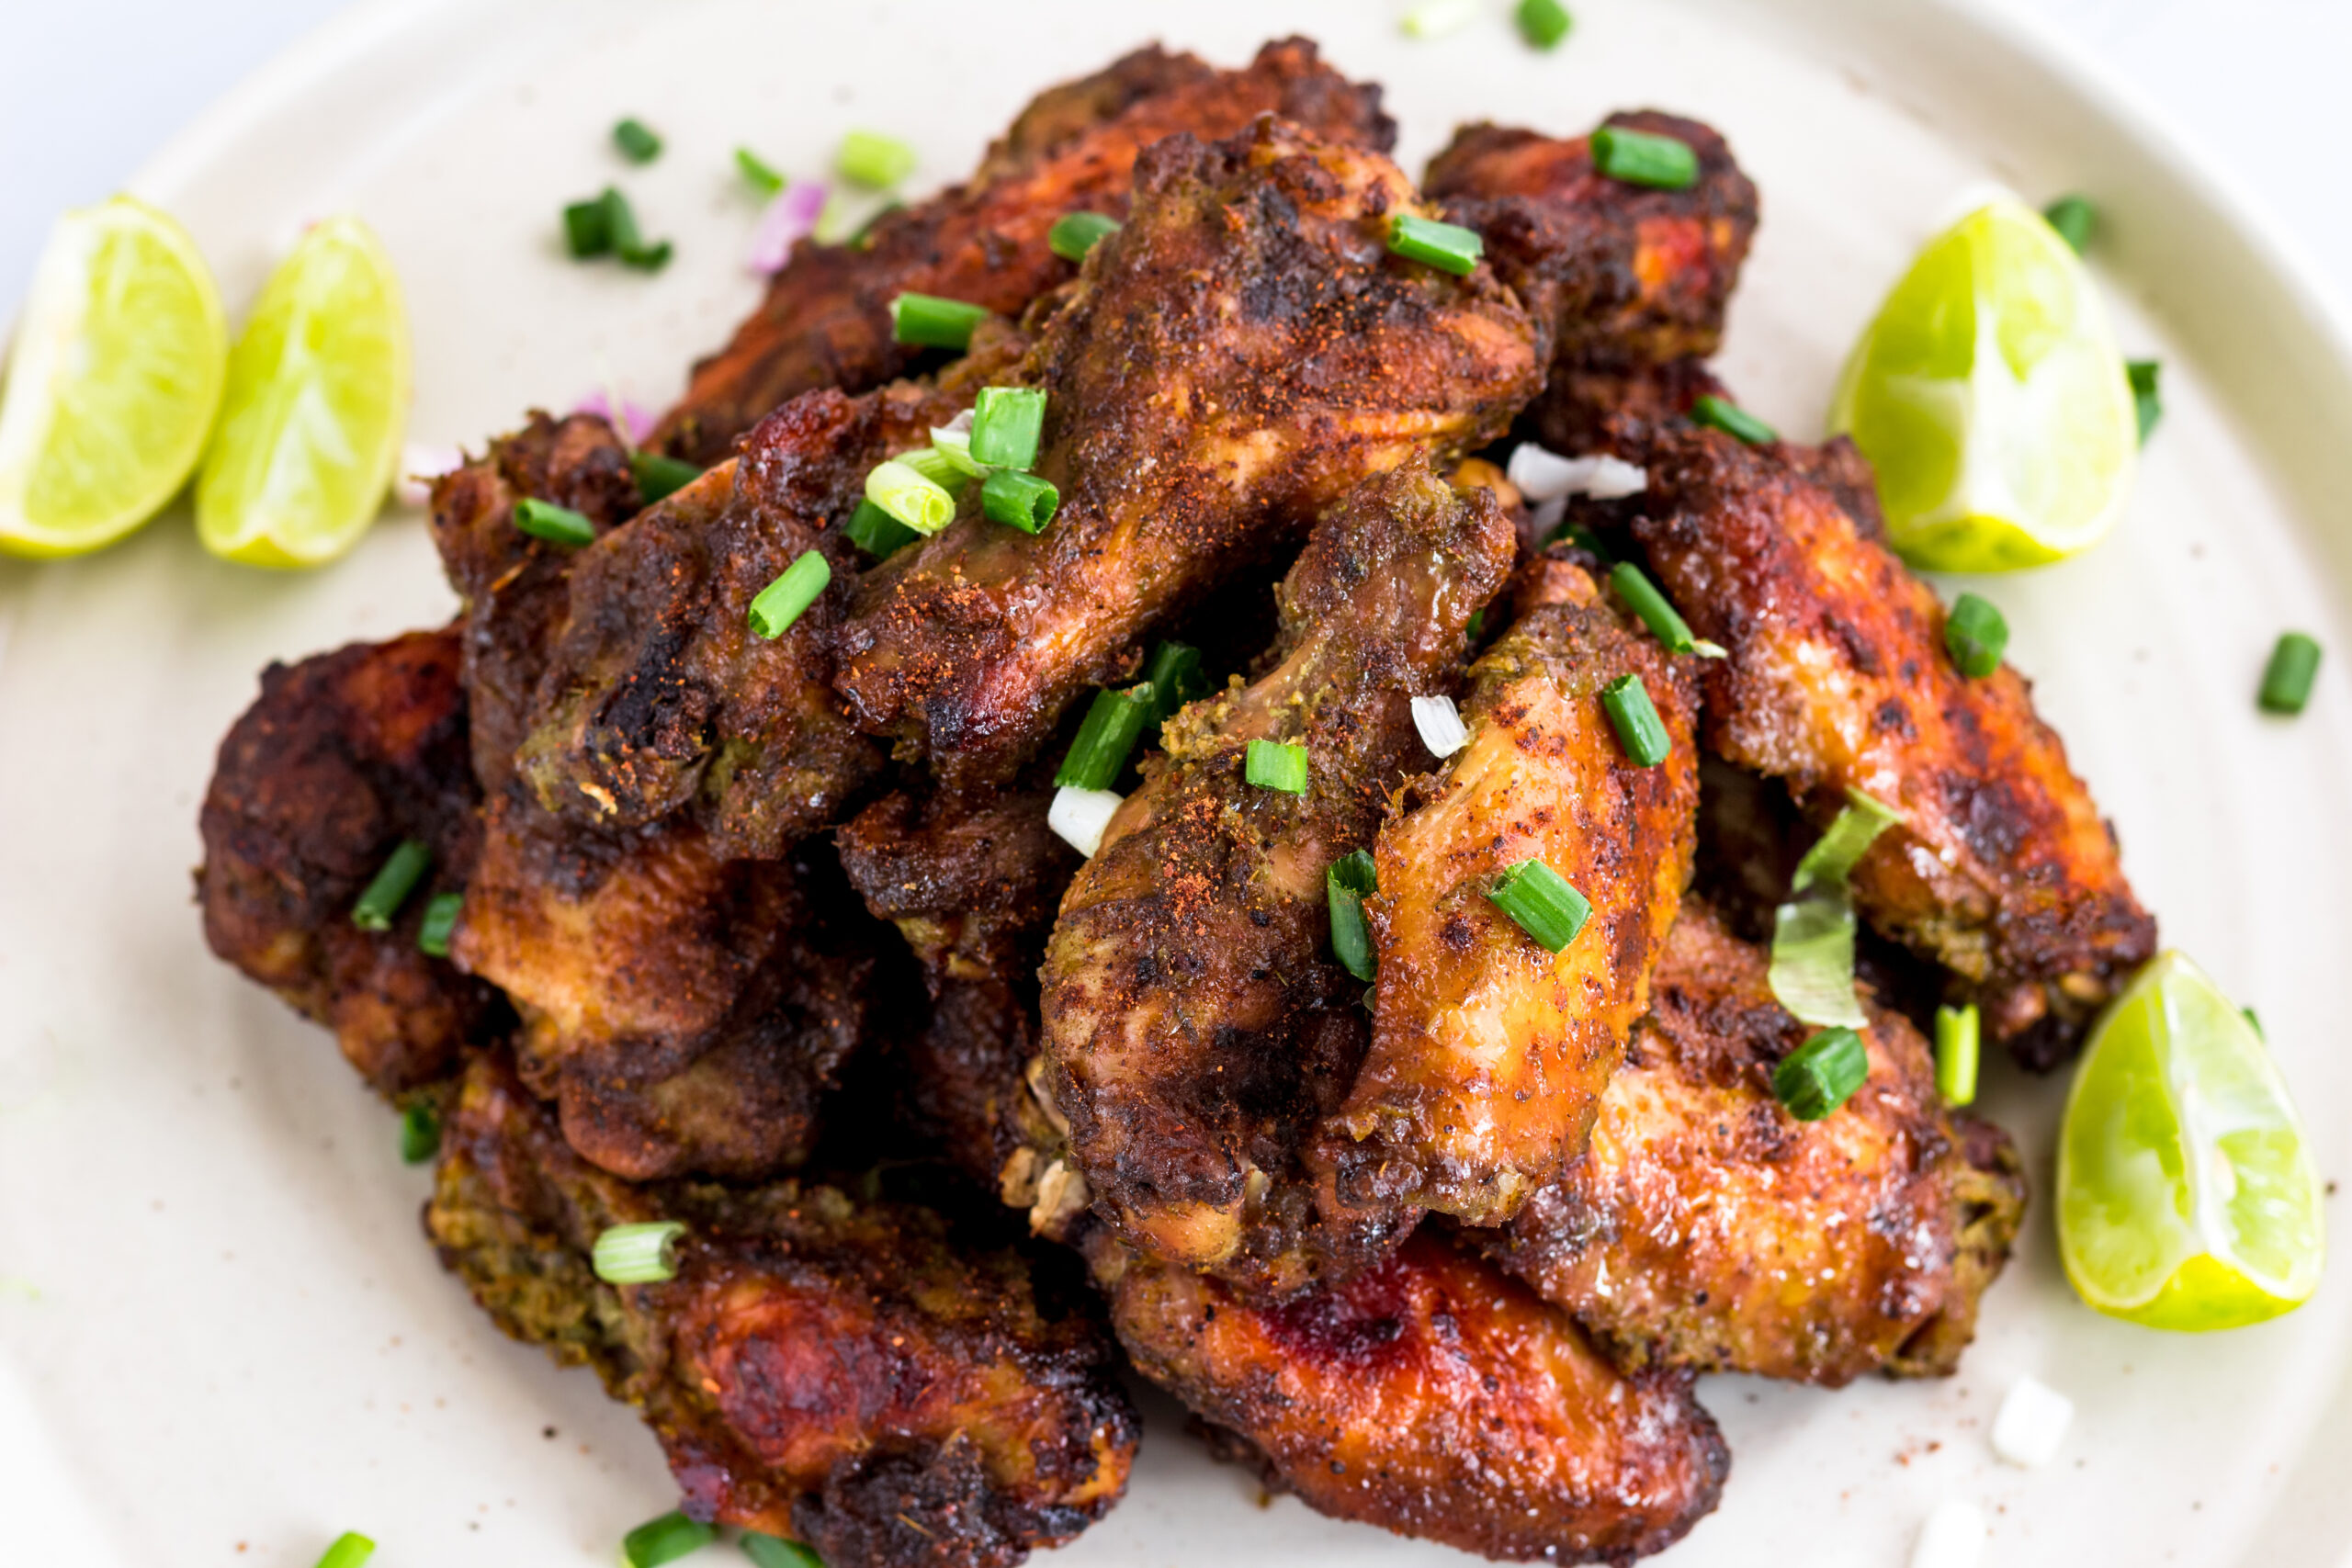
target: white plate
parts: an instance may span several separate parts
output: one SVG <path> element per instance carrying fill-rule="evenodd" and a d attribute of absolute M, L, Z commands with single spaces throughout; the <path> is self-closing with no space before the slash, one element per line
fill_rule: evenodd
<path fill-rule="evenodd" d="M 2130 351 L 2165 358 L 2167 412 L 2121 536 L 2084 561 L 1992 583 L 2045 706 L 2120 827 L 2131 872 L 2167 933 L 2262 1012 L 2329 1174 L 2352 1146 L 2352 1059 L 2339 1045 L 2352 850 L 2346 819 L 2352 565 L 2352 358 L 2323 310 L 2234 205 L 2145 121 L 2042 44 L 1956 0 L 1580 0 L 1573 39 L 1549 58 L 1518 48 L 1498 16 L 1442 42 L 1407 44 L 1382 4 L 1197 0 L 1148 19 L 1112 4 L 1022 6 L 1017 24 L 947 0 L 811 6 L 775 0 L 447 0 L 364 6 L 254 79 L 185 135 L 135 184 L 187 220 L 239 302 L 305 217 L 349 207 L 379 227 L 403 272 L 417 321 L 417 439 L 478 442 L 535 402 L 562 408 L 604 379 L 656 406 L 755 297 L 739 264 L 753 215 L 729 160 L 742 141 L 797 175 L 820 172 L 839 132 L 859 123 L 910 136 L 929 178 L 953 177 L 1035 86 L 1095 66 L 1151 33 L 1235 63 L 1274 29 L 1311 32 L 1343 68 L 1386 82 L 1412 167 L 1468 117 L 1577 131 L 1613 107 L 1657 103 L 1720 125 L 1764 190 L 1767 215 L 1722 368 L 1752 405 L 1792 433 L 1815 430 L 1841 351 L 1957 189 L 1993 177 L 2036 197 L 2089 189 L 2109 218 L 2100 256 Z M 188 895 L 196 810 L 217 743 L 266 661 L 437 620 L 451 608 L 418 517 L 394 514 L 339 567 L 286 579 L 209 561 L 178 514 L 93 560 L 0 570 L 0 1485 L 9 1564 L 306 1564 L 345 1527 L 377 1535 L 386 1568 L 610 1563 L 616 1537 L 673 1499 L 650 1438 L 592 1382 L 498 1337 L 419 1239 L 424 1176 L 397 1164 L 391 1122 L 317 1032 L 206 955 Z M 2097 1318 L 2065 1290 L 2038 1195 L 2030 1233 L 1957 1379 L 1826 1393 L 1726 1378 L 1705 1387 L 1736 1454 L 1725 1501 L 1668 1562 L 1895 1564 L 1939 1499 L 1983 1505 L 1999 1563 L 2335 1564 L 2352 1540 L 2352 1323 L 2344 1270 L 2299 1314 L 2233 1336 L 2171 1337 Z M 1203 1460 L 1159 1404 L 1131 1496 L 1056 1565 L 1438 1561 L 1453 1554 L 1319 1518 Z M 658 278 L 559 259 L 557 207 L 617 179 L 679 258 Z M 1996 1465 L 1984 1437 L 2003 1390 L 2029 1371 L 2074 1396 L 2080 1413 L 2058 1461 L 2031 1474 Z M 2312 710 L 2293 725 L 2258 718 L 2251 693 L 2273 635 L 2304 626 L 2335 650 Z M 2044 1180 L 2060 1087 L 1995 1070 L 1989 1098 Z M 618 168 L 605 133 L 628 111 L 658 126 L 670 148 L 649 170 Z"/>

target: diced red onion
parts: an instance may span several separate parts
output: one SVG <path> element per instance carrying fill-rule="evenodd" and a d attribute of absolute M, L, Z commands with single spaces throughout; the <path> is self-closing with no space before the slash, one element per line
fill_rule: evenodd
<path fill-rule="evenodd" d="M 464 456 L 458 446 L 411 443 L 404 444 L 393 483 L 394 499 L 401 506 L 421 510 L 430 504 L 432 482 L 461 467 Z"/>
<path fill-rule="evenodd" d="M 788 186 L 768 203 L 754 231 L 746 265 L 752 273 L 763 276 L 772 276 L 785 266 L 795 243 L 812 232 L 825 208 L 829 190 L 822 183 L 808 182 Z"/>
<path fill-rule="evenodd" d="M 616 418 L 608 393 L 597 389 L 582 398 L 574 406 L 572 412 L 589 414 L 603 418 L 623 431 L 632 445 L 639 444 L 650 434 L 656 422 L 650 412 L 623 397 L 619 415 Z"/>

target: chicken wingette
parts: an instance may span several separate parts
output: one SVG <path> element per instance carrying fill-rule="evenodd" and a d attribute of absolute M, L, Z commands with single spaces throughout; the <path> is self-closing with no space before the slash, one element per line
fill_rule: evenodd
<path fill-rule="evenodd" d="M 1387 237 L 1397 217 L 1430 211 L 1386 158 L 1267 118 L 1225 142 L 1173 136 L 1140 156 L 1130 220 L 1091 252 L 1072 294 L 1046 324 L 1023 375 L 1048 393 L 1039 473 L 1060 489 L 1060 513 L 1035 536 L 967 514 L 869 574 L 842 637 L 838 685 L 859 722 L 961 789 L 1011 778 L 1081 692 L 1127 671 L 1149 629 L 1248 566 L 1275 558 L 1359 480 L 1421 453 L 1456 454 L 1497 436 L 1540 384 L 1532 323 L 1486 268 L 1462 278 L 1390 253 Z"/>
<path fill-rule="evenodd" d="M 1717 1504 L 1730 1457 L 1713 1420 L 1693 1398 L 1690 1373 L 1657 1370 L 1627 1376 L 1615 1371 L 1568 1317 L 1490 1264 L 1423 1230 L 1372 1269 L 1277 1306 L 1249 1306 L 1216 1280 L 1139 1256 L 1104 1232 L 1088 1241 L 1089 1259 L 1110 1301 L 1113 1325 L 1136 1369 L 1188 1404 L 1223 1445 L 1318 1511 L 1503 1560 L 1621 1563 L 1670 1546 Z"/>
<path fill-rule="evenodd" d="M 727 457 L 737 436 L 801 392 L 828 388 L 859 393 L 910 371 L 921 351 L 896 343 L 889 304 L 902 291 L 944 296 L 1014 316 L 1076 270 L 1047 244 L 1052 225 L 1073 209 L 1125 217 L 1131 173 L 1140 149 L 1182 131 L 1208 140 L 1231 135 L 1267 111 L 1301 124 L 1321 138 L 1385 152 L 1395 137 L 1376 87 L 1351 84 L 1322 63 L 1312 42 L 1293 39 L 1267 44 L 1245 70 L 1225 72 L 1155 46 L 1135 51 L 1093 75 L 1047 89 L 1025 109 L 965 184 L 882 217 L 857 244 L 800 242 L 726 349 L 696 365 L 687 392 L 650 439 L 656 448 L 707 465 Z"/>
<path fill-rule="evenodd" d="M 1686 899 L 1653 985 L 1653 1001 L 1604 1097 L 1588 1150 L 1502 1230 L 1472 1233 L 1497 1260 L 1571 1314 L 1627 1370 L 1658 1366 L 1752 1373 L 1837 1386 L 1874 1370 L 1905 1376 L 1949 1375 L 1972 1337 L 1979 1300 L 2007 1260 L 2026 1196 L 2016 1149 L 1996 1127 L 1940 1105 L 1929 1046 L 1900 1014 L 1874 1007 L 1866 1037 L 1870 1077 L 1839 1109 L 1817 1122 L 1797 1122 L 1773 1096 L 1770 1070 L 1813 1032 L 1779 1007 L 1767 982 L 1768 954 L 1727 932 L 1702 901 Z"/>
<path fill-rule="evenodd" d="M 1696 806 L 1695 671 L 1607 601 L 1575 565 L 1549 563 L 1544 593 L 1473 666 L 1471 694 L 1462 711 L 1469 740 L 1441 770 L 1413 785 L 1404 810 L 1382 827 L 1374 853 L 1378 890 L 1368 905 L 1377 959 L 1371 1049 L 1335 1123 L 1351 1142 L 1340 1158 L 1340 1191 L 1354 1202 L 1410 1201 L 1481 1225 L 1500 1223 L 1580 1151 L 1633 1023 L 1648 1008 L 1649 980 L 1691 868 Z M 1489 897 L 1507 872 L 1539 862 L 1589 905 L 1580 930 L 1555 953 Z M 1669 748 L 1656 766 L 1635 762 L 1603 709 L 1604 687 L 1638 682 Z"/>
<path fill-rule="evenodd" d="M 638 1407 L 662 1441 L 691 1515 L 808 1542 L 831 1568 L 998 1568 L 1075 1536 L 1122 1495 L 1137 1438 L 1134 1412 L 1117 1381 L 1101 1310 L 1068 1265 L 962 1235 L 937 1213 L 909 1202 L 855 1200 L 839 1188 L 789 1181 L 752 1188 L 621 1182 L 579 1159 L 505 1065 L 487 1055 L 469 1067 L 448 1121 L 425 1227 L 444 1259 L 508 1334 L 542 1346 L 562 1364 L 589 1364 L 615 1395 Z M 591 1269 L 592 1248 L 607 1226 L 662 1221 L 684 1224 L 673 1278 L 658 1283 L 607 1285 Z"/>
<path fill-rule="evenodd" d="M 1726 761 L 1783 781 L 1820 828 L 1856 788 L 1901 813 L 1851 873 L 1854 903 L 1873 927 L 1948 967 L 1960 988 L 1982 1000 L 1986 1035 L 2041 1069 L 2069 1055 L 2098 1010 L 2155 949 L 2155 925 L 2125 880 L 2116 840 L 2016 671 L 2005 665 L 1981 679 L 1963 675 L 1943 648 L 1944 606 L 1883 542 L 1874 512 L 1850 504 L 1832 479 L 1849 467 L 1799 448 L 1745 446 L 1722 432 L 1682 424 L 1624 428 L 1614 446 L 1649 474 L 1631 530 L 1659 581 L 1697 633 L 1730 652 L 1706 672 L 1707 743 Z"/>

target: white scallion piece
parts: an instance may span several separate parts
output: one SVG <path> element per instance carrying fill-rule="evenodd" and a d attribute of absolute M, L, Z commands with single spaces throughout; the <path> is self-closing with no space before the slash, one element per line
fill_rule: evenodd
<path fill-rule="evenodd" d="M 1536 503 L 1531 514 L 1535 538 L 1539 541 L 1548 542 L 1565 521 L 1569 498 L 1564 495 Z"/>
<path fill-rule="evenodd" d="M 1979 1568 L 1988 1530 L 1983 1511 L 1971 1503 L 1955 1499 L 1942 1502 L 1928 1516 L 1916 1540 L 1910 1559 L 1910 1568 Z"/>
<path fill-rule="evenodd" d="M 1533 443 L 1522 443 L 1510 453 L 1506 475 L 1527 500 L 1538 503 L 1578 494 L 1600 500 L 1614 500 L 1643 492 L 1647 488 L 1645 469 L 1606 454 L 1567 458 Z"/>
<path fill-rule="evenodd" d="M 1418 696 L 1411 699 L 1411 712 L 1421 739 L 1430 752 L 1440 758 L 1451 756 L 1467 744 L 1467 730 L 1451 696 L 1442 695 Z"/>
<path fill-rule="evenodd" d="M 401 506 L 421 510 L 429 506 L 433 481 L 456 470 L 464 462 L 460 448 L 411 442 L 403 446 L 401 463 L 393 481 L 394 499 Z"/>
<path fill-rule="evenodd" d="M 2007 1393 L 1990 1432 L 1990 1444 L 1999 1459 L 2022 1468 L 2035 1468 L 2053 1458 L 2074 1416 L 2073 1401 L 2030 1375 L 2018 1378 Z"/>
<path fill-rule="evenodd" d="M 1048 827 L 1088 859 L 1096 853 L 1110 818 L 1125 799 L 1116 792 L 1064 785 L 1057 790 L 1048 812 Z"/>
<path fill-rule="evenodd" d="M 1432 39 L 1456 31 L 1476 18 L 1482 7 L 1481 0 L 1424 0 L 1405 14 L 1401 28 L 1409 38 Z"/>

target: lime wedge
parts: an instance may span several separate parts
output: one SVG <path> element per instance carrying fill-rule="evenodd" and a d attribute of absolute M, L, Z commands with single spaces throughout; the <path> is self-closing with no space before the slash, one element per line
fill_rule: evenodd
<path fill-rule="evenodd" d="M 2063 1263 L 2078 1293 L 2096 1310 L 2154 1327 L 2199 1331 L 2241 1326 L 2285 1313 L 2310 1298 L 2319 1284 L 2324 1250 L 2320 1186 L 2297 1115 L 2258 1032 L 2202 972 L 2178 953 L 2165 953 L 2143 970 L 2097 1024 L 2072 1086 L 2062 1128 L 2057 1168 L 2058 1233 Z"/>
<path fill-rule="evenodd" d="M 364 222 L 345 215 L 314 224 L 268 280 L 229 358 L 228 379 L 218 431 L 205 458 L 197 491 L 197 527 L 206 548 L 231 560 L 281 569 L 316 566 L 347 552 L 379 513 L 396 466 L 410 392 L 409 333 L 401 290 L 388 254 Z"/>
<path fill-rule="evenodd" d="M 1997 571 L 2047 563 L 2080 554 L 2110 532 L 2129 495 L 2139 446 L 2133 396 L 2098 294 L 2081 260 L 2039 213 L 2005 198 L 1981 208 L 1930 242 L 1883 305 L 1846 365 L 1829 415 L 1832 431 L 1849 434 L 1876 467 L 1892 544 L 1915 567 L 1958 571 Z"/>
<path fill-rule="evenodd" d="M 178 491 L 198 461 L 220 400 L 227 351 L 226 322 L 213 278 L 191 239 L 171 218 L 126 196 L 67 214 L 57 222 L 41 254 L 0 389 L 0 551 L 40 557 L 74 556 L 110 543 L 149 520 Z"/>

